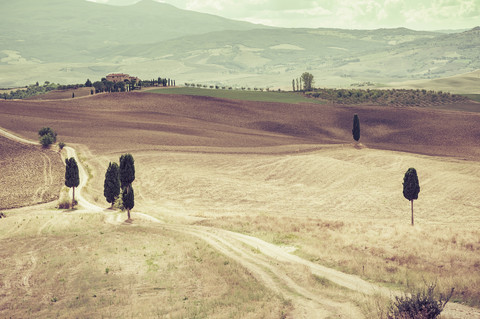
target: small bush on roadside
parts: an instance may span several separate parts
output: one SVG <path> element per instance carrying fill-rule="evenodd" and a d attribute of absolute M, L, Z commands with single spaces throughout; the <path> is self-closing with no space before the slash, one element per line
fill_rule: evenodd
<path fill-rule="evenodd" d="M 62 150 L 64 149 L 62 148 L 64 148 L 66 144 L 63 142 L 59 142 L 58 145 L 59 149 Z"/>
<path fill-rule="evenodd" d="M 453 294 L 454 288 L 451 289 L 450 293 L 445 295 L 441 294 L 437 297 L 435 293 L 436 284 L 429 284 L 427 287 L 407 295 L 399 297 L 395 297 L 395 301 L 390 305 L 387 316 L 388 319 L 433 319 L 438 317 Z"/>
<path fill-rule="evenodd" d="M 61 196 L 58 202 L 57 208 L 60 209 L 73 209 L 78 203 L 75 199 L 74 201 L 74 205 L 72 208 L 72 202 L 70 198 L 67 197 L 69 196 Z"/>

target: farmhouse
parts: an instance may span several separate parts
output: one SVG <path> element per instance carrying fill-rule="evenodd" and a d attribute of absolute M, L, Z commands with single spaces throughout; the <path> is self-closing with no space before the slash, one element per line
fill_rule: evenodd
<path fill-rule="evenodd" d="M 141 80 L 137 77 L 131 76 L 127 74 L 119 73 L 113 73 L 106 76 L 107 81 L 110 81 L 115 83 L 118 82 L 128 82 L 126 81 L 133 82 L 138 82 Z"/>

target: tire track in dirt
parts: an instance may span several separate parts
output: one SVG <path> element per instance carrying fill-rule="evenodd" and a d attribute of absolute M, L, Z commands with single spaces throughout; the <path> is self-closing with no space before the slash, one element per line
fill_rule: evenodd
<path fill-rule="evenodd" d="M 219 229 L 197 226 L 165 224 L 156 218 L 146 214 L 134 213 L 141 218 L 174 230 L 195 236 L 203 240 L 228 257 L 238 262 L 251 272 L 259 280 L 275 291 L 291 297 L 296 306 L 295 313 L 295 318 L 325 318 L 334 316 L 341 318 L 359 318 L 363 317 L 359 310 L 346 303 L 341 303 L 319 296 L 298 284 L 280 267 L 280 263 L 288 263 L 309 268 L 311 272 L 347 288 L 365 294 L 371 294 L 378 292 L 392 296 L 399 293 L 369 283 L 355 276 L 346 274 L 308 261 L 284 251 L 279 247 L 254 237 Z M 76 158 L 78 164 L 80 177 L 80 184 L 77 190 L 77 200 L 87 211 L 105 211 L 100 207 L 90 203 L 81 195 L 81 191 L 86 184 L 88 176 L 77 156 L 74 149 L 66 146 L 67 156 Z M 448 303 L 442 315 L 446 318 L 480 318 L 480 310 L 465 306 L 452 303 Z M 30 259 L 31 266 L 21 278 L 26 291 L 30 289 L 30 277 L 36 265 L 36 258 L 31 254 Z M 23 143 L 39 145 L 38 144 L 18 137 L 1 129 L 0 134 Z M 117 225 L 122 218 L 120 213 L 115 216 L 105 218 L 106 222 Z M 12 281 L 9 277 L 4 280 L 4 288 L 12 288 Z M 16 269 L 23 268 L 23 264 L 17 259 Z"/>
<path fill-rule="evenodd" d="M 258 248 L 247 244 L 245 248 L 243 242 L 229 236 L 227 232 L 221 230 L 190 226 L 177 226 L 165 225 L 165 227 L 195 236 L 205 241 L 226 256 L 234 260 L 250 271 L 256 279 L 267 287 L 287 298 L 291 299 L 295 307 L 292 317 L 297 318 L 329 318 L 333 316 L 337 318 L 362 318 L 363 316 L 359 309 L 351 303 L 347 302 L 338 302 L 317 294 L 296 283 L 282 267 L 286 264 L 277 259 L 273 259 Z"/>
<path fill-rule="evenodd" d="M 42 202 L 43 198 L 44 195 L 49 186 L 52 182 L 51 169 L 51 162 L 47 155 L 40 153 L 43 163 L 43 184 L 37 188 L 32 197 L 32 202 L 35 203 Z M 49 175 L 50 177 L 50 184 L 49 181 Z"/>

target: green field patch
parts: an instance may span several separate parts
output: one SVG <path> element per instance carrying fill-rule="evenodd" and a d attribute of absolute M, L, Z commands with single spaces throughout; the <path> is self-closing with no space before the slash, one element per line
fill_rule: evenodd
<path fill-rule="evenodd" d="M 145 91 L 149 93 L 168 94 L 202 96 L 227 99 L 249 101 L 284 103 L 294 104 L 301 103 L 312 103 L 323 104 L 324 102 L 306 97 L 301 93 L 265 91 L 254 91 L 234 90 L 212 89 L 191 88 L 184 87 L 180 88 L 165 88 Z"/>
<path fill-rule="evenodd" d="M 459 94 L 466 97 L 474 101 L 480 102 L 480 94 Z"/>

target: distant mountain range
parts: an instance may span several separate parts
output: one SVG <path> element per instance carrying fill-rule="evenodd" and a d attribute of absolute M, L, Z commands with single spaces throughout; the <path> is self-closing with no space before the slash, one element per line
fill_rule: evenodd
<path fill-rule="evenodd" d="M 161 77 L 175 78 L 177 82 L 289 88 L 293 78 L 297 78 L 306 70 L 315 76 L 316 85 L 325 87 L 358 85 L 367 82 L 383 85 L 393 82 L 440 78 L 473 71 L 480 68 L 480 28 L 455 33 L 414 31 L 402 28 L 371 30 L 309 29 L 283 29 L 230 20 L 216 16 L 178 9 L 173 6 L 148 0 L 129 6 L 112 6 L 80 0 L 16 0 L 0 4 L 2 12 L 0 42 L 0 87 L 9 87 L 46 81 L 65 83 L 84 82 L 87 78 L 98 79 L 112 72 L 124 72 L 146 79 Z"/>

